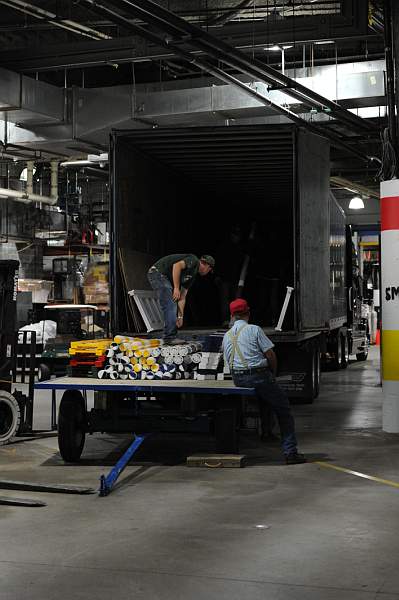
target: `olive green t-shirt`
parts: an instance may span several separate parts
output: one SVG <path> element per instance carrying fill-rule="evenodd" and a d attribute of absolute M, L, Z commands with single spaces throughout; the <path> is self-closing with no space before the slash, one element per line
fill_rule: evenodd
<path fill-rule="evenodd" d="M 154 265 L 158 271 L 167 277 L 173 286 L 173 265 L 177 262 L 184 260 L 186 267 L 181 272 L 180 283 L 185 289 L 189 289 L 193 283 L 198 272 L 199 264 L 199 260 L 194 254 L 173 254 L 160 258 Z"/>

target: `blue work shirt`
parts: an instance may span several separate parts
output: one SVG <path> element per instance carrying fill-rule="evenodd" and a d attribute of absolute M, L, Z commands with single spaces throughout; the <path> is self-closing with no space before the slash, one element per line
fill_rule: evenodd
<path fill-rule="evenodd" d="M 242 370 L 250 368 L 268 367 L 268 361 L 263 354 L 275 346 L 258 325 L 248 324 L 243 320 L 237 320 L 229 331 L 224 336 L 222 345 L 225 362 L 231 369 L 231 359 L 233 347 L 232 341 L 229 335 L 230 331 L 234 336 L 242 328 L 247 325 L 241 332 L 238 339 L 238 346 L 247 364 L 243 364 L 236 350 L 233 362 L 233 370 Z"/>

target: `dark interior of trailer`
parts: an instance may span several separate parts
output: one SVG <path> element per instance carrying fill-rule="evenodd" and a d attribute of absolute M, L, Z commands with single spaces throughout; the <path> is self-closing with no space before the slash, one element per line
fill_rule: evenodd
<path fill-rule="evenodd" d="M 197 278 L 188 295 L 185 319 L 185 326 L 201 327 L 222 326 L 228 318 L 228 303 L 236 297 L 241 270 L 247 254 L 250 260 L 242 294 L 250 303 L 253 321 L 267 327 L 276 326 L 288 284 L 294 286 L 295 259 L 294 244 L 295 190 L 294 131 L 292 127 L 235 127 L 230 128 L 205 128 L 124 132 L 115 136 L 113 176 L 115 181 L 113 215 L 116 236 L 114 242 L 115 268 L 120 271 L 120 258 L 124 255 L 124 269 L 130 273 L 129 278 L 136 288 L 150 288 L 145 279 L 145 271 L 159 256 L 174 253 L 212 254 L 216 259 L 216 267 L 211 275 Z M 118 295 L 119 328 L 126 329 L 123 298 Z M 285 328 L 293 328 L 294 310 L 292 302 L 286 317 Z"/>

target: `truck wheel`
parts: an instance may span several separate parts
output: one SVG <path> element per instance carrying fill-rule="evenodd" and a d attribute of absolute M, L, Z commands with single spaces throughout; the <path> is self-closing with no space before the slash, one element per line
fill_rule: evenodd
<path fill-rule="evenodd" d="M 0 446 L 8 443 L 12 437 L 14 437 L 18 432 L 21 418 L 20 409 L 17 401 L 13 395 L 5 391 L 0 391 Z"/>
<path fill-rule="evenodd" d="M 309 382 L 308 393 L 303 399 L 302 403 L 307 404 L 311 404 L 318 397 L 320 388 L 320 372 L 321 368 L 320 361 L 320 354 L 319 347 L 315 346 L 312 353 L 311 362 L 311 366 L 309 374 Z"/>
<path fill-rule="evenodd" d="M 342 367 L 342 342 L 341 335 L 339 334 L 335 335 L 332 341 L 332 350 L 333 358 L 330 364 L 332 370 L 340 370 Z"/>
<path fill-rule="evenodd" d="M 314 400 L 318 397 L 320 389 L 321 362 L 320 353 L 319 347 L 316 347 L 314 356 L 315 366 L 315 379 L 314 396 Z"/>
<path fill-rule="evenodd" d="M 59 412 L 58 431 L 58 441 L 60 453 L 65 462 L 75 462 L 79 461 L 85 443 L 86 423 L 86 415 L 84 399 L 81 393 L 77 390 L 67 390 L 64 394 L 61 400 Z"/>
<path fill-rule="evenodd" d="M 51 372 L 50 368 L 46 365 L 42 363 L 38 365 L 38 380 L 39 382 L 44 381 L 51 379 Z"/>
<path fill-rule="evenodd" d="M 346 335 L 340 335 L 341 343 L 341 369 L 346 369 L 349 363 L 349 355 L 348 340 Z"/>
<path fill-rule="evenodd" d="M 368 349 L 367 351 L 359 353 L 356 354 L 356 357 L 357 361 L 366 361 L 368 356 Z"/>

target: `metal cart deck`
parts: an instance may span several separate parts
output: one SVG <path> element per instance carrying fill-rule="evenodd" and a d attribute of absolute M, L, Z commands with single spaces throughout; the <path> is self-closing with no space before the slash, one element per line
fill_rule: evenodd
<path fill-rule="evenodd" d="M 78 462 L 84 446 L 86 433 L 95 432 L 149 434 L 160 432 L 210 432 L 215 434 L 217 452 L 236 453 L 239 449 L 239 431 L 242 402 L 242 396 L 255 396 L 255 389 L 236 387 L 232 381 L 209 381 L 187 380 L 155 381 L 108 380 L 68 377 L 63 377 L 35 384 L 35 389 L 64 390 L 59 411 L 58 436 L 60 454 L 66 462 Z M 95 391 L 94 408 L 88 411 L 85 400 L 86 391 Z"/>

